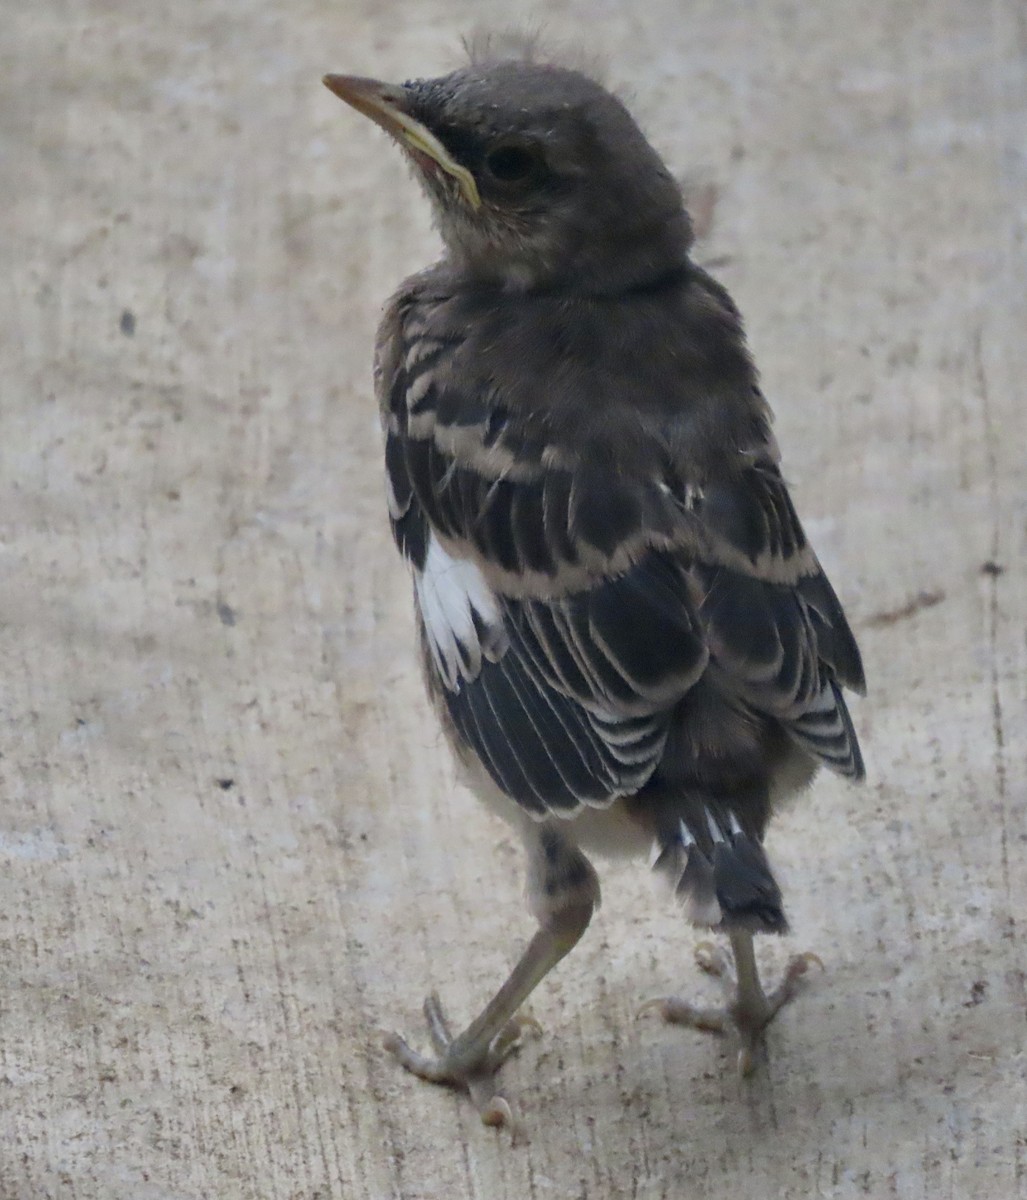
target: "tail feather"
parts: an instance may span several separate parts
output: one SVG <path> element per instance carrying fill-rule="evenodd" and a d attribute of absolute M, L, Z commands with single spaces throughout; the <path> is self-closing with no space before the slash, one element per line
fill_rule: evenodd
<path fill-rule="evenodd" d="M 683 820 L 679 829 L 680 846 L 683 852 L 683 863 L 674 892 L 682 902 L 689 920 L 694 924 L 716 926 L 722 922 L 723 912 L 717 894 L 714 868 L 709 858 L 700 848 L 697 840 Z"/>
<path fill-rule="evenodd" d="M 758 839 L 745 832 L 734 814 L 729 812 L 726 830 L 706 807 L 704 811 L 706 828 L 697 828 L 681 819 L 677 830 L 660 840 L 653 867 L 671 876 L 675 884 L 675 893 L 682 902 L 688 919 L 694 924 L 722 930 L 745 929 L 751 932 L 785 933 L 788 925 L 783 909 L 782 895 L 764 850 Z"/>

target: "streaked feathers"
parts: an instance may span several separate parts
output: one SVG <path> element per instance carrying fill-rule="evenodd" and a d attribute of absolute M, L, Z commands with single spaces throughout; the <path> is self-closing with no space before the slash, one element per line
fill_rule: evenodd
<path fill-rule="evenodd" d="M 756 386 L 730 301 L 703 273 L 691 267 L 647 309 L 644 295 L 630 310 L 643 326 L 624 330 L 614 354 L 589 333 L 592 308 L 530 296 L 467 296 L 438 267 L 400 293 L 383 325 L 378 362 L 392 523 L 397 543 L 411 565 L 433 687 L 463 748 L 477 757 L 498 787 L 533 815 L 561 814 L 685 786 L 767 796 L 772 752 L 758 748 L 779 729 L 796 750 L 851 778 L 861 778 L 864 767 L 840 686 L 863 687 L 860 657 L 837 599 L 809 546 L 779 469 L 768 409 Z M 731 795 L 707 795 L 707 824 L 678 837 L 679 891 L 696 921 L 783 929 L 780 899 L 760 844 L 767 803 L 747 833 L 730 810 Z M 645 393 L 651 349 L 675 345 L 685 376 L 664 359 L 659 372 L 665 388 L 681 377 L 681 395 Z M 635 358 L 626 339 L 635 335 L 643 348 Z"/>

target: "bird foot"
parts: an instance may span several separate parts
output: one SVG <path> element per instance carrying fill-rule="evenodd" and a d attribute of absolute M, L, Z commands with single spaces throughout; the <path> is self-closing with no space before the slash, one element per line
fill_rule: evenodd
<path fill-rule="evenodd" d="M 436 1053 L 435 1057 L 423 1055 L 412 1049 L 399 1033 L 389 1033 L 383 1040 L 383 1047 L 394 1056 L 405 1069 L 425 1080 L 450 1086 L 468 1093 L 484 1124 L 496 1127 L 509 1127 L 514 1145 L 526 1139 L 524 1129 L 509 1100 L 499 1089 L 496 1077 L 501 1067 L 522 1045 L 526 1030 L 541 1036 L 541 1027 L 534 1018 L 524 1015 L 515 1016 L 489 1041 L 468 1038 L 466 1034 L 453 1038 L 437 993 L 433 993 L 425 1000 L 423 1009 L 431 1040 Z"/>
<path fill-rule="evenodd" d="M 757 1055 L 762 1047 L 765 1030 L 781 1008 L 798 994 L 803 979 L 812 963 L 824 969 L 821 959 L 810 951 L 791 958 L 779 985 L 767 994 L 757 981 L 740 982 L 728 954 L 712 942 L 706 941 L 696 946 L 695 957 L 702 970 L 718 979 L 725 993 L 726 1002 L 723 1007 L 699 1007 L 677 997 L 660 997 L 642 1004 L 638 1015 L 657 1009 L 665 1021 L 723 1035 L 731 1033 L 739 1039 L 738 1070 L 743 1077 L 754 1070 Z"/>

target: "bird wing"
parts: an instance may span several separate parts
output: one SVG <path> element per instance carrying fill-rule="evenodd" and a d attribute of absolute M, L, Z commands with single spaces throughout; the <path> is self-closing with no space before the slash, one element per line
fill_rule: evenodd
<path fill-rule="evenodd" d="M 674 707 L 707 670 L 740 704 L 777 719 L 812 753 L 844 773 L 859 774 L 858 749 L 837 683 L 862 681 L 859 658 L 836 598 L 808 546 L 775 463 L 769 433 L 726 482 L 695 487 L 663 453 L 655 453 L 646 469 L 623 472 L 594 445 L 586 455 L 546 441 L 543 422 L 526 420 L 506 408 L 499 388 L 461 386 L 460 371 L 448 369 L 464 339 L 459 329 L 432 326 L 414 292 L 407 292 L 387 312 L 379 342 L 377 384 L 385 428 L 390 515 L 396 542 L 414 569 L 415 590 L 429 672 L 453 724 L 501 789 L 536 814 L 602 804 L 640 790 L 661 760 Z"/>
<path fill-rule="evenodd" d="M 757 712 L 773 718 L 807 751 L 843 777 L 862 779 L 864 769 L 857 738 L 842 693 L 842 686 L 865 693 L 865 682 L 860 653 L 835 592 L 806 539 L 768 440 L 751 455 L 742 469 L 704 489 L 699 508 L 707 532 L 704 551 L 692 565 L 703 598 L 701 615 L 717 685 Z"/>

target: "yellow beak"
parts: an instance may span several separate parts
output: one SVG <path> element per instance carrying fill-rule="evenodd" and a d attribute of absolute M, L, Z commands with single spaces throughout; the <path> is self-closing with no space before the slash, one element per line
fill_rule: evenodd
<path fill-rule="evenodd" d="M 362 77 L 329 74 L 323 77 L 324 84 L 338 97 L 380 126 L 402 145 L 417 154 L 424 155 L 458 183 L 461 193 L 473 210 L 481 207 L 481 200 L 474 177 L 467 169 L 455 161 L 439 140 L 422 124 L 408 114 L 406 94 L 401 87 Z"/>

